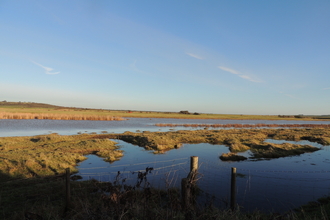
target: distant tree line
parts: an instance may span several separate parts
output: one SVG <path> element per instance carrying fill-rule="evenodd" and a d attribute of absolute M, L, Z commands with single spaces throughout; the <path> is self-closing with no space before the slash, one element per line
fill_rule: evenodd
<path fill-rule="evenodd" d="M 183 111 L 178 112 L 181 114 L 185 114 L 192 115 L 190 114 L 197 115 L 201 115 L 199 113 L 195 112 L 196 113 L 191 113 L 188 111 L 185 110 Z"/>

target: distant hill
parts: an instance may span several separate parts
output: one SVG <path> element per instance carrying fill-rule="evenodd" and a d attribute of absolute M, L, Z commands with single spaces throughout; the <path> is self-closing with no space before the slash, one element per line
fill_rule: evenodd
<path fill-rule="evenodd" d="M 64 108 L 66 107 L 59 106 L 48 104 L 43 103 L 27 102 L 13 102 L 1 101 L 0 103 L 0 107 L 10 107 L 27 108 Z"/>

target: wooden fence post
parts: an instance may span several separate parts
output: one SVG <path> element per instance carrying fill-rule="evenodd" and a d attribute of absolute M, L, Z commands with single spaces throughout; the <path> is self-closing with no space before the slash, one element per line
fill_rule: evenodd
<path fill-rule="evenodd" d="M 181 189 L 182 201 L 182 205 L 184 209 L 188 209 L 190 207 L 193 200 L 191 197 L 193 192 L 191 190 L 195 180 L 198 168 L 198 157 L 196 156 L 191 156 L 190 167 L 190 171 L 187 177 L 188 178 L 183 178 L 181 182 Z"/>
<path fill-rule="evenodd" d="M 236 206 L 236 168 L 234 167 L 232 167 L 231 172 L 231 201 L 230 205 L 232 210 L 235 210 Z"/>
<path fill-rule="evenodd" d="M 191 156 L 190 173 L 191 172 L 197 172 L 198 166 L 198 157 L 196 156 Z"/>
<path fill-rule="evenodd" d="M 71 199 L 70 194 L 71 196 L 70 189 L 70 168 L 66 168 L 66 210 L 69 210 L 71 203 Z"/>

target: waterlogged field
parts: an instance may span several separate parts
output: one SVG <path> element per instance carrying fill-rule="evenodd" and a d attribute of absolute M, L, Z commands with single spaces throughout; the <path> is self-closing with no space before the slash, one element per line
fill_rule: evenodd
<path fill-rule="evenodd" d="M 2 216 L 10 216 L 13 211 L 19 214 L 9 219 L 22 219 L 23 209 L 15 204 L 24 204 L 24 210 L 28 210 L 61 218 L 57 213 L 63 212 L 62 181 L 45 179 L 59 176 L 64 173 L 66 168 L 70 168 L 74 175 L 79 175 L 85 180 L 92 178 L 102 181 L 127 179 L 127 183 L 136 184 L 137 172 L 132 177 L 131 171 L 142 171 L 147 167 L 153 167 L 149 180 L 156 187 L 161 187 L 165 192 L 150 192 L 142 196 L 153 196 L 158 202 L 160 198 L 169 199 L 162 204 L 171 204 L 179 207 L 180 195 L 173 191 L 165 191 L 171 187 L 180 187 L 180 182 L 189 170 L 189 156 L 198 156 L 200 161 L 198 186 L 204 203 L 212 201 L 217 207 L 228 208 L 230 185 L 230 169 L 235 166 L 238 172 L 237 193 L 237 201 L 241 211 L 254 211 L 256 208 L 265 212 L 283 212 L 329 195 L 330 189 L 329 162 L 330 128 L 281 128 L 253 129 L 249 128 L 231 129 L 198 129 L 192 128 L 188 131 L 185 127 L 168 128 L 156 127 L 155 123 L 174 123 L 169 119 L 132 119 L 125 121 L 112 121 L 86 122 L 85 126 L 77 121 L 26 120 L 0 120 L 0 132 L 7 131 L 8 137 L 0 137 L 1 198 Z M 134 192 L 125 187 L 124 194 L 116 193 L 126 199 L 120 201 L 113 198 L 97 197 L 93 194 L 94 203 L 87 192 L 92 191 L 103 192 L 103 187 L 97 181 L 91 182 L 78 181 L 73 183 L 74 206 L 75 220 L 80 212 L 88 216 L 101 215 L 97 207 L 109 214 L 109 210 L 119 216 L 118 210 L 137 215 L 135 211 L 127 209 L 129 203 L 128 196 Z M 212 216 L 219 216 L 219 219 L 229 219 L 236 215 L 243 219 L 249 218 L 242 213 L 215 212 L 208 209 L 195 214 L 204 220 Z M 150 215 L 157 219 L 157 213 L 165 214 L 171 207 L 166 205 L 163 207 L 157 206 Z M 184 218 L 186 211 L 174 209 L 167 215 L 178 218 Z M 239 162 L 232 158 L 227 159 L 219 158 L 229 153 L 244 157 L 244 161 Z M 272 215 L 254 215 L 251 219 L 274 219 Z M 33 132 L 40 133 L 51 133 L 57 131 L 71 135 L 48 134 L 35 136 Z M 294 214 L 288 219 L 301 219 L 301 215 Z M 22 129 L 14 135 L 15 127 L 23 125 Z M 106 208 L 106 204 L 111 204 L 114 209 Z M 199 123 L 210 123 L 209 119 Z M 137 205 L 135 210 L 144 209 Z M 39 192 L 34 189 L 38 183 Z M 64 127 L 60 122 L 67 123 Z M 321 207 L 319 203 L 314 208 Z M 24 178 L 21 182 L 14 182 Z M 176 122 L 181 124 L 184 120 Z M 83 134 L 72 135 L 79 132 Z"/>

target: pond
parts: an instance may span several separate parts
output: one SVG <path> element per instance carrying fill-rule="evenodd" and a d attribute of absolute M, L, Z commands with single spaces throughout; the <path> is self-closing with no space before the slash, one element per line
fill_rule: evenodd
<path fill-rule="evenodd" d="M 223 145 L 199 144 L 184 144 L 183 147 L 169 151 L 164 154 L 155 154 L 140 147 L 121 141 L 115 140 L 119 145 L 125 151 L 124 156 L 120 161 L 116 161 L 111 164 L 105 162 L 100 158 L 94 155 L 88 155 L 88 159 L 79 164 L 78 169 L 81 176 L 86 180 L 92 178 L 102 181 L 113 181 L 120 170 L 120 180 L 126 179 L 126 183 L 133 185 L 136 181 L 136 171 L 144 171 L 146 167 L 153 167 L 154 169 L 148 177 L 148 181 L 155 187 L 159 187 L 165 189 L 167 187 L 180 187 L 181 179 L 186 177 L 189 172 L 190 160 L 190 156 L 199 156 L 199 175 L 198 185 L 201 190 L 200 200 L 205 202 L 214 196 L 213 200 L 214 204 L 220 207 L 227 207 L 230 203 L 230 189 L 231 167 L 236 167 L 238 175 L 237 182 L 237 202 L 243 211 L 252 211 L 258 209 L 267 212 L 284 212 L 289 210 L 316 200 L 321 197 L 330 195 L 330 171 L 329 167 L 330 161 L 330 150 L 329 146 L 323 147 L 318 144 L 307 141 L 303 141 L 303 143 L 293 142 L 297 144 L 309 144 L 317 147 L 321 147 L 320 151 L 305 154 L 298 156 L 268 160 L 235 162 L 222 162 L 218 157 L 223 153 L 229 152 L 229 148 Z M 267 142 L 281 142 L 277 140 L 266 139 Z"/>

